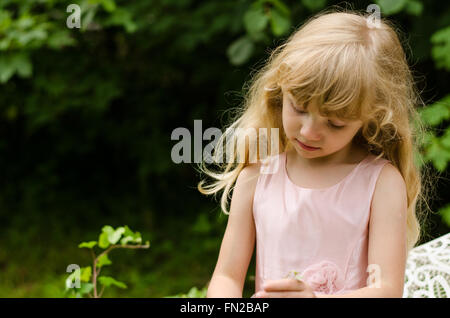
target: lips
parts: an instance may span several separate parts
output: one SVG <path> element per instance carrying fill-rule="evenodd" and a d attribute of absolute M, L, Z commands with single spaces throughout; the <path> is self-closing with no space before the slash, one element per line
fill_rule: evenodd
<path fill-rule="evenodd" d="M 312 147 L 307 145 L 303 143 L 298 140 L 297 141 L 302 148 L 309 150 L 316 150 L 321 148 L 318 147 Z"/>

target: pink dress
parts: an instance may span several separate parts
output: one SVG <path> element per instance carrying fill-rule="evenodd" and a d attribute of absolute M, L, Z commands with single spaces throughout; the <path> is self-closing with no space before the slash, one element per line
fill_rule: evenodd
<path fill-rule="evenodd" d="M 286 152 L 274 156 L 263 165 L 256 186 L 253 203 L 253 213 L 256 231 L 256 254 L 255 293 L 261 290 L 264 280 L 269 280 L 286 278 L 292 270 L 301 275 L 303 280 L 312 287 L 316 294 L 340 294 L 367 286 L 368 246 L 368 229 L 371 201 L 377 179 L 385 163 L 390 162 L 383 158 L 376 159 L 376 155 L 370 154 L 364 159 L 343 179 L 331 187 L 316 189 L 300 187 L 292 182 L 286 172 Z"/>

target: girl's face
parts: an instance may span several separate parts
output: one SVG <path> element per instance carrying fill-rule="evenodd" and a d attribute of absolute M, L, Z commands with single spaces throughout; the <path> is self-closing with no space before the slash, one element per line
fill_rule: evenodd
<path fill-rule="evenodd" d="M 345 121 L 332 117 L 322 117 L 318 111 L 318 106 L 316 102 L 312 101 L 307 105 L 296 105 L 292 94 L 285 92 L 283 95 L 282 120 L 285 133 L 288 139 L 294 146 L 298 154 L 305 158 L 317 158 L 333 154 L 351 145 L 352 140 L 362 126 L 362 121 L 358 120 L 354 121 Z M 316 148 L 312 150 L 308 150 L 302 147 L 301 143 L 308 146 Z"/>

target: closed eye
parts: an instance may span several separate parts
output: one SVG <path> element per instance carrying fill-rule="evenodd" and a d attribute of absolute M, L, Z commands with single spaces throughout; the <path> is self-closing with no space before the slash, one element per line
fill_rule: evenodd
<path fill-rule="evenodd" d="M 341 129 L 345 127 L 345 125 L 343 126 L 336 125 L 329 121 L 328 124 L 331 128 L 336 129 Z M 303 110 L 301 110 L 295 107 L 291 104 L 292 109 L 297 113 L 300 114 L 306 114 L 307 112 Z"/>
<path fill-rule="evenodd" d="M 334 123 L 329 122 L 329 124 L 332 128 L 337 129 L 341 129 L 345 127 L 346 126 L 340 126 L 332 124 Z"/>

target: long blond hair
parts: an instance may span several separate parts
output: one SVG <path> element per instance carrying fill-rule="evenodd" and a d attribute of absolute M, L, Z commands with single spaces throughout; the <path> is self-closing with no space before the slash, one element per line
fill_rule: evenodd
<path fill-rule="evenodd" d="M 426 176 L 424 163 L 419 161 L 418 155 L 427 128 L 420 119 L 416 107 L 423 104 L 414 82 L 401 42 L 392 23 L 382 18 L 378 26 L 371 25 L 367 14 L 353 11 L 339 12 L 324 11 L 311 18 L 270 54 L 267 62 L 254 76 L 244 97 L 243 106 L 235 114 L 226 132 L 219 138 L 214 154 L 219 171 L 209 170 L 203 161 L 199 170 L 216 180 L 208 185 L 204 179 L 198 183 L 198 190 L 205 195 L 215 194 L 222 190 L 221 209 L 226 215 L 231 192 L 239 174 L 244 167 L 250 164 L 249 152 L 245 138 L 259 146 L 259 133 L 255 138 L 238 132 L 248 129 L 279 128 L 280 133 L 278 137 L 279 152 L 285 151 L 290 146 L 283 129 L 281 116 L 283 95 L 285 89 L 291 93 L 299 104 L 318 98 L 322 116 L 333 115 L 343 119 L 362 119 L 363 125 L 353 140 L 375 155 L 390 160 L 404 178 L 407 189 L 407 245 L 409 251 L 421 238 L 421 225 L 425 220 L 427 205 L 427 192 L 424 187 Z M 231 161 L 219 165 L 230 141 L 238 148 L 244 145 L 245 152 L 233 151 Z M 258 153 L 258 160 L 263 159 Z"/>

